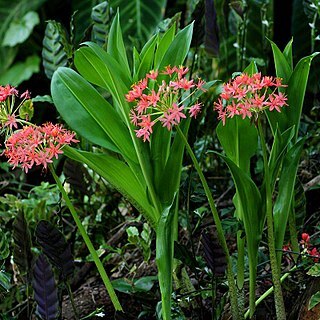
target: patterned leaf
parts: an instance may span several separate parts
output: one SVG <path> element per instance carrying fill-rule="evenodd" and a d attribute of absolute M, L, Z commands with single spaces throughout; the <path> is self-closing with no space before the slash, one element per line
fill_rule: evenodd
<path fill-rule="evenodd" d="M 66 66 L 68 62 L 68 57 L 67 53 L 69 49 L 68 48 L 67 36 L 65 31 L 60 23 L 53 21 L 48 21 L 45 31 L 45 36 L 43 40 L 43 48 L 42 52 L 43 64 L 45 71 L 45 73 L 50 80 L 54 72 L 58 67 L 62 66 Z"/>
<path fill-rule="evenodd" d="M 112 8 L 119 8 L 121 16 L 121 20 L 123 28 L 123 33 L 125 36 L 125 42 L 129 41 L 131 35 L 137 38 L 143 43 L 149 39 L 154 32 L 156 27 L 163 18 L 166 1 L 164 0 L 134 0 L 130 1 L 124 0 L 111 0 L 110 4 Z"/>
<path fill-rule="evenodd" d="M 226 257 L 221 245 L 218 240 L 217 233 L 214 227 L 210 228 L 207 228 L 202 231 L 202 236 L 201 241 L 203 245 L 204 249 L 205 259 L 208 265 L 216 277 L 223 276 L 225 275 L 225 271 L 227 266 L 227 262 Z"/>
<path fill-rule="evenodd" d="M 31 270 L 31 264 L 33 256 L 31 250 L 31 238 L 28 225 L 24 215 L 24 211 L 19 211 L 17 215 L 13 224 L 13 229 L 14 249 L 13 253 L 14 261 L 18 266 L 20 271 L 22 274 L 27 273 Z"/>
<path fill-rule="evenodd" d="M 34 268 L 33 275 L 33 280 L 32 284 L 34 291 L 34 298 L 37 303 L 37 313 L 45 320 L 54 320 L 58 318 L 59 310 L 59 303 L 55 281 L 51 266 L 50 265 L 43 254 L 41 254 L 36 261 Z"/>
<path fill-rule="evenodd" d="M 38 224 L 35 232 L 37 241 L 42 248 L 44 254 L 49 258 L 53 265 L 54 265 L 60 270 L 63 280 L 65 280 L 73 274 L 74 270 L 74 265 L 73 258 L 71 252 L 70 247 L 67 243 L 62 233 L 49 222 L 42 219 Z"/>
<path fill-rule="evenodd" d="M 109 5 L 107 1 L 106 1 L 92 8 L 91 18 L 93 22 L 92 35 L 92 40 L 100 46 L 102 47 L 106 44 L 108 33 L 110 26 L 112 10 Z"/>

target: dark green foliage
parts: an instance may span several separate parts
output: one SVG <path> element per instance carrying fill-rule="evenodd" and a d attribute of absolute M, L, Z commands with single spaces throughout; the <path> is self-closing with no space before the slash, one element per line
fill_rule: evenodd
<path fill-rule="evenodd" d="M 34 298 L 37 303 L 37 312 L 42 320 L 54 320 L 58 318 L 59 308 L 59 303 L 55 281 L 51 266 L 44 255 L 42 253 L 37 259 L 34 266 L 33 275 L 33 279 L 32 284 L 34 291 Z"/>
<path fill-rule="evenodd" d="M 67 243 L 62 233 L 49 222 L 44 220 L 42 220 L 38 223 L 35 234 L 38 242 L 41 247 L 44 254 L 48 257 L 52 264 L 58 268 L 64 281 L 71 277 L 74 271 L 74 265 L 73 258 L 71 252 L 70 247 Z"/>
<path fill-rule="evenodd" d="M 9 243 L 6 235 L 3 230 L 0 229 L 0 260 L 4 260 L 5 259 L 9 256 L 10 252 L 9 247 Z"/>
<path fill-rule="evenodd" d="M 51 79 L 54 72 L 57 68 L 63 66 L 67 66 L 68 62 L 68 56 L 70 53 L 69 45 L 67 39 L 66 31 L 64 29 L 61 24 L 55 21 L 48 21 L 45 32 L 45 36 L 43 40 L 43 48 L 42 52 L 43 64 L 46 76 Z"/>
<path fill-rule="evenodd" d="M 125 42 L 127 42 L 130 38 L 136 42 L 141 43 L 145 43 L 150 37 L 154 33 L 155 29 L 163 17 L 166 1 L 164 0 L 134 0 L 130 1 L 124 0 L 111 0 L 110 3 L 111 7 L 115 9 L 119 8 L 121 21 L 121 24 Z"/>
<path fill-rule="evenodd" d="M 19 268 L 20 273 L 25 274 L 30 273 L 33 256 L 31 250 L 31 238 L 28 224 L 25 218 L 23 210 L 19 210 L 17 215 L 14 221 L 13 226 L 13 233 L 14 247 L 13 254 L 15 262 Z"/>
<path fill-rule="evenodd" d="M 102 47 L 106 45 L 108 33 L 109 27 L 110 29 L 112 10 L 107 1 L 106 1 L 92 8 L 91 18 L 93 22 L 92 32 L 91 37 L 92 37 L 92 41 L 96 43 L 100 46 Z"/>

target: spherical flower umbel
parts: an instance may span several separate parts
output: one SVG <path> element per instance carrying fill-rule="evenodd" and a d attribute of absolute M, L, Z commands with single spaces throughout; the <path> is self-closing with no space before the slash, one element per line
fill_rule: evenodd
<path fill-rule="evenodd" d="M 217 102 L 214 103 L 214 108 L 218 113 L 218 119 L 222 120 L 224 126 L 227 118 L 232 118 L 235 116 L 241 116 L 243 119 L 247 117 L 250 118 L 257 115 L 267 109 L 270 111 L 276 110 L 277 112 L 281 112 L 281 108 L 287 105 L 286 101 L 287 97 L 281 92 L 277 92 L 278 87 L 286 87 L 282 82 L 280 78 L 276 78 L 268 76 L 261 76 L 261 73 L 257 73 L 250 76 L 244 73 L 223 85 L 223 90 Z"/>
<path fill-rule="evenodd" d="M 144 142 L 150 140 L 150 135 L 152 134 L 155 123 L 159 122 L 169 130 L 180 123 L 182 119 L 186 118 L 186 112 L 192 117 L 196 118 L 201 110 L 201 103 L 196 102 L 194 105 L 187 105 L 188 99 L 195 93 L 200 90 L 205 91 L 204 87 L 205 82 L 201 79 L 193 80 L 188 80 L 185 76 L 188 72 L 188 68 L 167 66 L 161 73 L 157 70 L 152 70 L 147 74 L 145 78 L 134 84 L 126 96 L 127 101 L 136 104 L 130 112 L 130 118 L 135 127 L 139 127 L 135 130 L 137 138 L 142 138 Z M 164 75 L 170 80 L 166 81 Z"/>
<path fill-rule="evenodd" d="M 69 145 L 73 142 L 79 142 L 74 138 L 76 134 L 65 129 L 60 125 L 55 125 L 51 123 L 47 123 L 41 126 L 25 126 L 23 129 L 15 131 L 6 141 L 4 155 L 9 159 L 8 161 L 15 169 L 19 164 L 26 173 L 35 165 L 42 165 L 46 169 L 48 164 L 51 163 L 53 158 L 58 158 L 59 154 L 63 153 L 62 149 L 65 145 Z"/>

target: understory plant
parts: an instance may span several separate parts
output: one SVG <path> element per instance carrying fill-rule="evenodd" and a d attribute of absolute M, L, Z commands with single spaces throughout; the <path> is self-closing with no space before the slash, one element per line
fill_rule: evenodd
<path fill-rule="evenodd" d="M 241 319 L 244 314 L 245 247 L 246 247 L 249 261 L 249 302 L 250 316 L 253 316 L 256 303 L 256 280 L 258 257 L 258 250 L 266 220 L 268 245 L 274 291 L 274 296 L 277 319 L 286 319 L 286 314 L 280 281 L 282 249 L 286 230 L 290 231 L 290 240 L 295 252 L 299 252 L 295 220 L 294 191 L 300 156 L 303 148 L 304 139 L 298 136 L 299 125 L 311 61 L 316 54 L 301 59 L 293 70 L 292 57 L 292 41 L 290 41 L 282 53 L 275 44 L 271 42 L 277 74 L 277 78 L 262 76 L 253 62 L 242 73 L 223 86 L 221 96 L 215 104 L 215 108 L 221 121 L 216 129 L 219 140 L 225 153 L 219 155 L 226 163 L 231 173 L 236 189 L 236 193 L 233 200 L 236 209 L 235 215 L 243 227 L 237 232 L 237 286 L 239 293 L 239 306 L 242 310 Z M 263 164 L 263 180 L 256 182 L 251 177 L 251 159 L 257 152 L 262 154 Z"/>
<path fill-rule="evenodd" d="M 156 256 L 162 301 L 162 313 L 164 319 L 171 319 L 171 302 L 173 259 L 173 246 L 177 236 L 178 225 L 177 214 L 177 201 L 184 148 L 184 142 L 180 135 L 174 134 L 171 129 L 179 125 L 183 133 L 187 134 L 191 117 L 195 117 L 202 106 L 196 101 L 200 95 L 214 83 L 205 83 L 200 79 L 189 80 L 185 75 L 189 69 L 181 67 L 188 53 L 192 35 L 192 24 L 177 33 L 175 24 L 161 36 L 155 35 L 145 44 L 140 53 L 133 47 L 132 67 L 130 67 L 123 41 L 118 13 L 113 21 L 109 34 L 107 51 L 92 42 L 87 42 L 74 53 L 74 62 L 77 72 L 69 68 L 59 68 L 53 75 L 51 86 L 52 98 L 59 112 L 68 125 L 82 137 L 92 143 L 91 152 L 69 147 L 64 147 L 64 152 L 68 157 L 86 164 L 109 182 L 134 205 L 156 231 Z M 110 99 L 105 99 L 101 92 L 109 95 Z M 135 100 L 137 106 L 132 108 Z M 94 86 L 99 87 L 99 91 Z"/>

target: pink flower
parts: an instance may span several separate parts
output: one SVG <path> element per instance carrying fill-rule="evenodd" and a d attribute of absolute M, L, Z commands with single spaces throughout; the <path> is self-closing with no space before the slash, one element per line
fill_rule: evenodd
<path fill-rule="evenodd" d="M 259 112 L 262 112 L 267 109 L 271 111 L 275 110 L 281 113 L 281 108 L 287 105 L 286 101 L 287 97 L 281 92 L 275 93 L 278 87 L 285 86 L 281 83 L 281 79 L 267 76 L 262 77 L 260 72 L 250 76 L 246 74 L 242 74 L 234 78 L 234 79 L 223 85 L 223 89 L 217 102 L 214 103 L 214 108 L 218 113 L 218 119 L 222 120 L 224 125 L 227 118 L 232 118 L 235 116 L 241 116 L 243 119 L 252 117 L 253 115 L 258 116 Z M 272 89 L 272 93 L 267 94 Z"/>
<path fill-rule="evenodd" d="M 14 95 L 18 95 L 18 92 L 15 87 L 8 85 L 4 86 L 6 87 L 0 86 L 0 102 L 4 101 L 8 98 L 7 97 Z"/>
<path fill-rule="evenodd" d="M 138 127 L 135 131 L 137 137 L 143 139 L 143 141 L 149 141 L 153 130 L 152 128 L 155 123 L 159 121 L 165 127 L 170 130 L 181 122 L 181 120 L 186 118 L 188 113 L 191 117 L 196 117 L 201 110 L 201 104 L 196 102 L 193 106 L 186 106 L 184 101 L 190 101 L 190 97 L 199 90 L 206 91 L 203 87 L 205 83 L 201 78 L 195 83 L 193 79 L 188 80 L 185 76 L 189 69 L 182 66 L 178 67 L 167 66 L 159 73 L 170 76 L 170 80 L 158 79 L 159 70 L 152 70 L 147 74 L 145 78 L 132 86 L 130 91 L 125 95 L 127 101 L 133 104 L 129 117 L 134 126 Z"/>
<path fill-rule="evenodd" d="M 158 71 L 151 70 L 147 75 L 146 77 L 153 80 L 156 80 L 158 76 Z"/>
<path fill-rule="evenodd" d="M 191 106 L 190 110 L 189 111 L 190 116 L 196 118 L 197 116 L 201 111 L 201 103 L 196 103 L 195 105 Z"/>
<path fill-rule="evenodd" d="M 41 126 L 27 126 L 22 129 L 17 131 L 6 140 L 4 155 L 8 158 L 8 162 L 15 167 L 21 165 L 22 169 L 27 173 L 33 166 L 34 164 L 39 165 L 43 165 L 46 169 L 48 163 L 52 163 L 52 157 L 58 158 L 58 155 L 63 153 L 62 149 L 65 145 L 69 145 L 72 142 L 79 142 L 74 138 L 75 134 L 65 129 L 60 125 L 54 125 L 51 123 L 47 123 Z"/>

